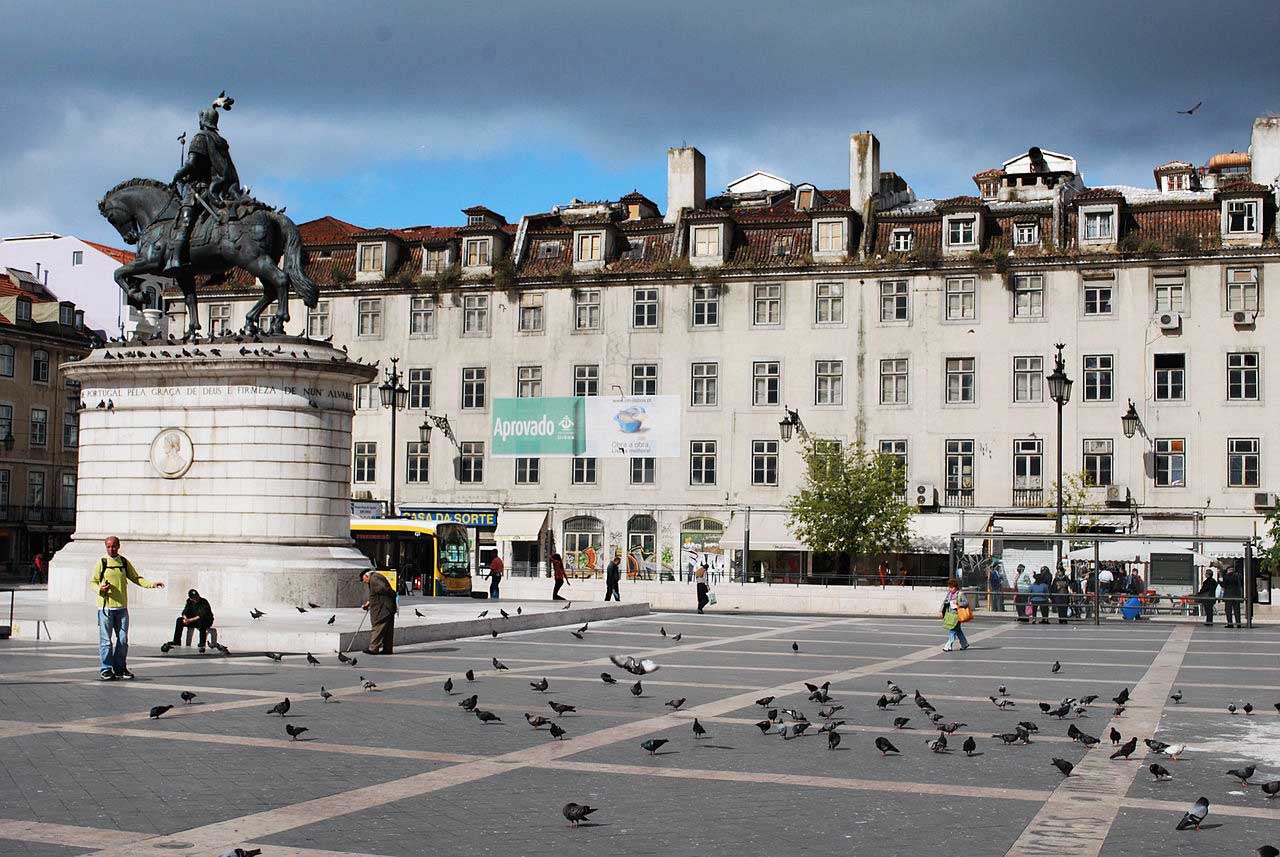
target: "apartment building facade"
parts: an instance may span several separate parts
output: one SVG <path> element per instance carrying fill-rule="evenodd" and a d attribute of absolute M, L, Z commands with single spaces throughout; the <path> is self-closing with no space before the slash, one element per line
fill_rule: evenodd
<path fill-rule="evenodd" d="M 289 332 L 333 339 L 366 361 L 398 358 L 409 393 L 391 473 L 390 418 L 372 385 L 357 394 L 353 493 L 373 501 L 387 498 L 394 477 L 399 513 L 473 521 L 481 563 L 493 550 L 518 563 L 538 563 L 553 546 L 580 562 L 624 549 L 654 566 L 678 569 L 706 556 L 728 566 L 750 532 L 754 576 L 793 580 L 830 567 L 830 559 L 808 553 L 786 527 L 784 504 L 804 479 L 796 441 L 785 442 L 779 423 L 792 409 L 809 435 L 860 443 L 899 457 L 913 504 L 914 553 L 945 553 L 948 533 L 961 529 L 1053 530 L 1047 510 L 1056 478 L 1057 410 L 1045 384 L 1060 345 L 1073 392 L 1063 411 L 1063 471 L 1086 479 L 1077 514 L 1095 528 L 1203 539 L 1259 531 L 1280 490 L 1280 437 L 1273 431 L 1280 381 L 1269 346 L 1268 291 L 1280 276 L 1275 180 L 1252 181 L 1280 168 L 1280 121 L 1259 119 L 1248 152 L 1157 165 L 1151 187 L 1089 187 L 1075 158 L 1035 147 L 973 177 L 976 193 L 942 200 L 918 200 L 902 176 L 880 170 L 878 141 L 869 132 L 850 137 L 850 186 L 829 190 L 757 172 L 706 198 L 704 157 L 694 148 L 670 150 L 666 212 L 638 192 L 602 202 L 574 202 L 512 222 L 483 206 L 468 207 L 464 226 L 366 229 L 329 217 L 302 225 L 310 272 L 324 291 L 317 309 L 295 309 Z M 679 400 L 680 456 L 670 458 L 493 458 L 494 400 L 570 396 L 673 396 Z M 234 279 L 202 291 L 202 324 L 214 331 L 237 327 L 257 289 Z M 417 428 L 429 413 L 437 430 L 431 442 L 423 444 Z"/>

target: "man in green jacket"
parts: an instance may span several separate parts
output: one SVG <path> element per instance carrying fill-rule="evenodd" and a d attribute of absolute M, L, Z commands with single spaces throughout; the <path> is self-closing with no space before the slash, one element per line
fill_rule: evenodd
<path fill-rule="evenodd" d="M 100 637 L 100 678 L 104 681 L 116 679 L 133 679 L 133 675 L 127 668 L 129 615 L 128 610 L 128 585 L 130 581 L 144 588 L 163 588 L 163 582 L 153 583 L 141 577 L 128 559 L 119 553 L 120 541 L 115 535 L 105 539 L 106 556 L 101 559 L 95 568 L 91 580 L 97 595 L 98 619 Z"/>

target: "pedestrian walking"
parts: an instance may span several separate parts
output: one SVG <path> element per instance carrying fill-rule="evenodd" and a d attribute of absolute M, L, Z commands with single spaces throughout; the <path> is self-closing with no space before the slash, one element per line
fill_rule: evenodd
<path fill-rule="evenodd" d="M 1197 596 L 1205 618 L 1204 623 L 1207 627 L 1213 625 L 1213 618 L 1214 604 L 1219 587 L 1218 581 L 1214 578 L 1213 569 L 1206 569 L 1204 579 L 1198 591 Z"/>
<path fill-rule="evenodd" d="M 1052 579 L 1047 566 L 1042 566 L 1041 570 L 1035 576 L 1029 588 L 1030 594 L 1029 600 L 1031 609 L 1031 619 L 1034 624 L 1038 612 L 1040 624 L 1048 624 L 1048 619 L 1050 603 L 1050 584 Z"/>
<path fill-rule="evenodd" d="M 619 585 L 621 573 L 621 553 L 615 553 L 614 557 L 607 566 L 605 578 L 606 586 L 606 591 L 605 600 L 608 601 L 612 599 L 620 602 Z"/>
<path fill-rule="evenodd" d="M 127 669 L 129 619 L 128 606 L 128 586 L 130 582 L 147 589 L 165 587 L 163 582 L 151 582 L 140 576 L 130 561 L 120 553 L 120 540 L 115 536 L 108 536 L 104 542 L 106 556 L 100 559 L 91 579 L 97 595 L 100 654 L 100 679 L 104 681 L 116 679 L 133 679 L 134 675 Z"/>
<path fill-rule="evenodd" d="M 697 598 L 697 613 L 702 614 L 706 605 L 709 603 L 708 566 L 704 561 L 697 569 L 695 573 L 695 579 Z"/>
<path fill-rule="evenodd" d="M 958 579 L 953 578 L 948 581 L 948 591 L 941 606 L 941 615 L 943 626 L 948 632 L 948 640 L 942 647 L 943 652 L 952 652 L 955 644 L 959 643 L 962 651 L 970 647 L 963 630 L 962 611 L 969 611 L 968 616 L 972 615 L 966 596 L 960 591 Z"/>
<path fill-rule="evenodd" d="M 565 567 L 561 556 L 558 552 L 551 555 L 550 560 L 554 577 L 553 594 L 552 596 L 553 600 L 567 600 L 559 595 L 560 589 L 568 583 Z"/>
<path fill-rule="evenodd" d="M 48 564 L 43 552 L 37 552 L 33 557 L 33 569 L 30 584 L 37 584 L 43 581 L 47 581 Z"/>
<path fill-rule="evenodd" d="M 210 603 L 195 590 L 191 589 L 181 615 L 177 618 L 172 643 L 175 647 L 180 645 L 180 639 L 185 629 L 185 646 L 190 647 L 194 632 L 199 631 L 198 652 L 205 653 L 207 639 L 217 648 L 217 631 L 213 628 L 214 618 Z"/>
<path fill-rule="evenodd" d="M 1071 582 L 1063 569 L 1059 568 L 1052 581 L 1051 588 L 1051 597 L 1052 603 L 1055 608 L 1059 624 L 1067 624 L 1071 597 Z"/>
<path fill-rule="evenodd" d="M 362 581 L 368 586 L 369 595 L 361 607 L 368 612 L 371 627 L 368 647 L 363 652 L 369 655 L 389 655 L 393 653 L 394 630 L 395 616 L 397 612 L 396 593 L 384 575 L 371 569 L 365 569 L 360 575 Z"/>
<path fill-rule="evenodd" d="M 1027 570 L 1025 564 L 1019 564 L 1016 570 L 1014 582 L 1015 591 L 1014 602 L 1017 621 L 1025 623 L 1030 621 L 1032 613 L 1030 606 L 1030 588 L 1034 581 L 1033 575 Z"/>
<path fill-rule="evenodd" d="M 500 596 L 500 584 L 505 572 L 505 567 L 500 555 L 495 553 L 490 562 L 488 575 L 486 575 L 489 580 L 489 598 L 492 600 L 498 600 Z"/>
<path fill-rule="evenodd" d="M 1223 591 L 1223 606 L 1226 617 L 1226 628 L 1243 628 L 1241 617 L 1241 607 L 1243 599 L 1243 578 L 1241 573 L 1233 563 L 1220 573 L 1220 585 Z"/>
<path fill-rule="evenodd" d="M 1004 612 L 1004 588 L 1008 585 L 1000 561 L 994 561 L 989 574 L 990 610 Z"/>

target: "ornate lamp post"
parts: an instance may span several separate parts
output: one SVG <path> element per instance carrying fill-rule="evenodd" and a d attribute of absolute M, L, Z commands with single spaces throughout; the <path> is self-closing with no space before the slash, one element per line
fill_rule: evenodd
<path fill-rule="evenodd" d="M 1070 398 L 1073 381 L 1066 374 L 1062 352 L 1065 344 L 1057 342 L 1054 371 L 1046 378 L 1050 396 L 1057 406 L 1057 497 L 1055 523 L 1055 534 L 1062 534 L 1063 517 L 1063 408 Z M 1060 539 L 1057 543 L 1059 564 L 1061 561 L 1061 552 L 1062 544 Z"/>
<path fill-rule="evenodd" d="M 779 423 L 779 427 L 781 440 L 785 443 L 790 441 L 794 431 L 798 431 L 803 440 L 809 440 L 809 434 L 800 417 L 797 411 L 787 408 L 784 404 L 784 410 L 785 416 Z"/>
<path fill-rule="evenodd" d="M 391 410 L 391 440 L 389 506 L 390 517 L 397 517 L 395 498 L 396 468 L 396 442 L 397 416 L 399 411 L 405 409 L 409 391 L 401 384 L 402 376 L 398 371 L 398 358 L 392 357 L 391 362 L 391 369 L 385 373 L 385 381 L 378 387 L 382 406 Z"/>
<path fill-rule="evenodd" d="M 1131 439 L 1141 426 L 1141 419 L 1131 398 L 1128 402 L 1128 409 L 1122 417 L 1122 424 L 1123 432 L 1126 438 Z"/>

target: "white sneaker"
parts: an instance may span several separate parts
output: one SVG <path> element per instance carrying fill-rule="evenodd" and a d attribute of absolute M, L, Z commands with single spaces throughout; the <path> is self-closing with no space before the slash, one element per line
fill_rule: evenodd
<path fill-rule="evenodd" d="M 951 642 L 942 646 L 942 651 L 947 652 L 951 652 L 953 649 Z"/>

